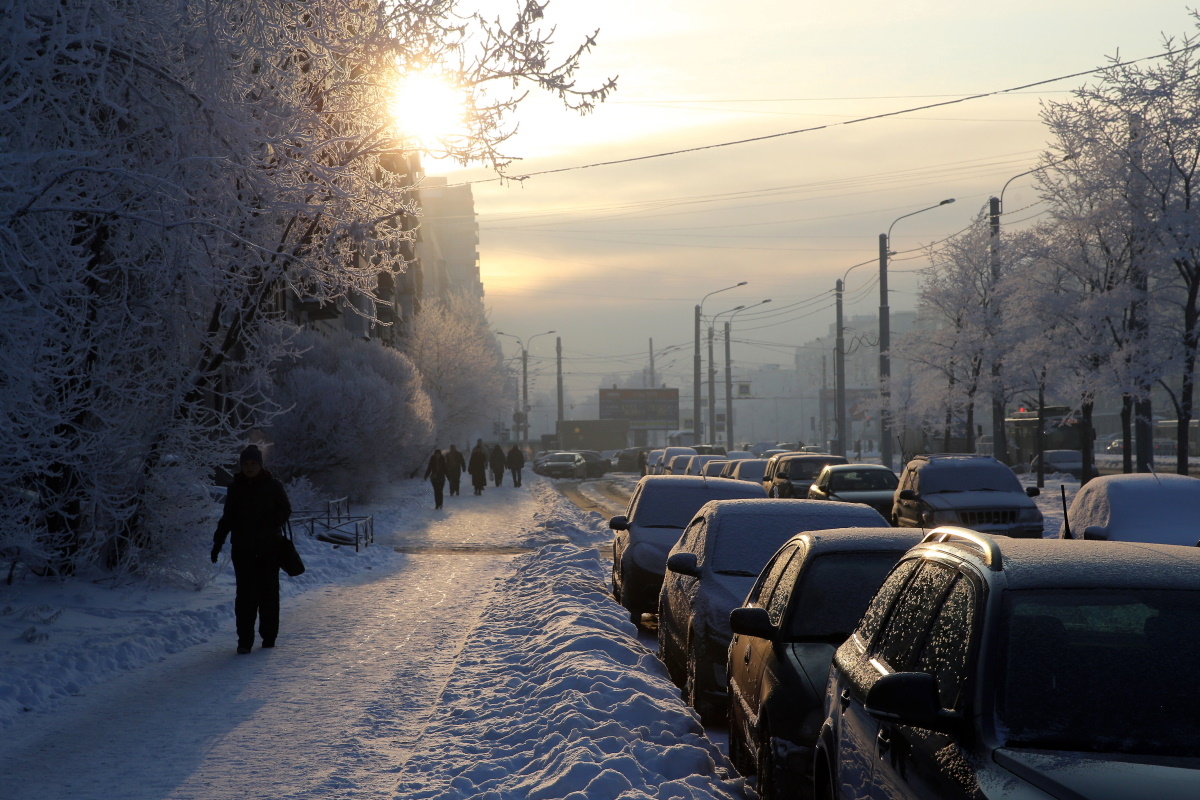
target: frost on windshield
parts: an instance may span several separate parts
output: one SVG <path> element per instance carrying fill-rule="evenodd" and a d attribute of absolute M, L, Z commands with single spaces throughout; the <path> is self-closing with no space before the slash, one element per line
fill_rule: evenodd
<path fill-rule="evenodd" d="M 984 464 L 955 463 L 953 464 L 939 465 L 935 468 L 926 467 L 921 470 L 919 476 L 920 493 L 982 491 L 986 490 L 1016 492 L 1023 492 L 1021 485 L 1014 472 L 998 463 Z"/>

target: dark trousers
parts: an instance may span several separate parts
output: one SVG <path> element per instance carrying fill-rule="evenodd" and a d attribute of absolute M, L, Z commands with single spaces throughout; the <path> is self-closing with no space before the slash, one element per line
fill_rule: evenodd
<path fill-rule="evenodd" d="M 461 473 L 448 476 L 449 484 L 449 493 L 451 496 L 455 496 L 459 494 L 460 482 Z"/>
<path fill-rule="evenodd" d="M 444 480 L 432 479 L 431 482 L 433 489 L 435 504 L 435 508 L 440 509 L 443 505 L 443 498 Z"/>
<path fill-rule="evenodd" d="M 522 468 L 511 468 L 512 478 L 515 487 L 520 487 L 522 484 Z"/>
<path fill-rule="evenodd" d="M 279 567 L 276 558 L 260 555 L 256 556 L 234 555 L 233 560 L 236 583 L 235 608 L 236 627 L 239 647 L 252 647 L 254 642 L 256 617 L 263 642 L 273 643 L 278 634 L 280 605 L 279 592 Z"/>
<path fill-rule="evenodd" d="M 493 478 L 495 486 L 498 487 L 502 485 L 504 473 L 503 469 L 498 470 L 492 470 Z"/>

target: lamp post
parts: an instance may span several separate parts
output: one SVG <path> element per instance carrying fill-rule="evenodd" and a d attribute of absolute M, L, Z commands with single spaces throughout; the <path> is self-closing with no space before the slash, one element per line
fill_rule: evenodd
<path fill-rule="evenodd" d="M 731 324 L 734 317 L 747 310 L 771 302 L 771 299 L 764 299 L 758 303 L 748 306 L 740 306 L 732 311 L 722 313 L 730 313 L 730 318 L 724 324 L 725 352 L 725 384 L 726 406 L 726 442 L 727 450 L 734 447 L 733 429 L 731 359 Z"/>
<path fill-rule="evenodd" d="M 736 284 L 706 294 L 694 308 L 694 382 L 693 413 L 693 436 L 695 444 L 702 443 L 704 431 L 701 416 L 701 368 L 702 364 L 701 351 L 701 326 L 703 303 L 712 295 L 746 285 L 748 281 L 742 281 Z"/>
<path fill-rule="evenodd" d="M 715 378 L 716 372 L 714 360 L 714 327 L 720 316 L 736 312 L 745 308 L 743 304 L 715 314 L 709 319 L 708 332 L 708 399 L 709 403 L 708 416 L 708 428 L 710 436 L 715 444 L 717 439 L 716 415 L 715 408 L 716 399 L 715 390 Z"/>
<path fill-rule="evenodd" d="M 527 444 L 529 426 L 528 421 L 528 415 L 529 411 L 527 370 L 528 358 L 528 350 L 526 341 L 514 335 L 496 331 L 496 335 L 515 339 L 521 347 L 522 371 L 522 397 L 520 415 L 514 420 L 521 434 L 518 438 L 523 451 Z M 552 330 L 530 336 L 528 342 L 530 343 L 539 336 L 553 334 L 557 331 Z"/>
<path fill-rule="evenodd" d="M 895 224 L 903 219 L 955 202 L 955 198 L 948 198 L 932 206 L 914 211 L 896 218 L 889 227 L 887 233 L 879 235 L 880 308 L 879 313 L 879 373 L 881 406 L 880 411 L 880 445 L 881 463 L 892 469 L 892 453 L 890 411 L 890 313 L 887 282 L 887 271 L 891 231 Z"/>
<path fill-rule="evenodd" d="M 1000 278 L 999 238 L 1000 234 L 1000 218 L 1002 214 L 1004 193 L 1012 181 L 1075 158 L 1077 154 L 1071 153 L 1054 162 L 1014 175 L 1005 182 L 998 196 L 989 197 L 990 247 L 990 262 L 993 291 L 993 295 Z M 1007 464 L 1009 460 L 1004 420 L 1005 414 L 1003 389 L 1000 384 L 1001 360 L 997 355 L 991 366 L 993 381 L 992 404 L 992 430 L 993 456 Z"/>
<path fill-rule="evenodd" d="M 837 435 L 832 451 L 835 455 L 845 456 L 848 425 L 846 406 L 845 352 L 844 333 L 843 295 L 846 278 L 853 269 L 873 262 L 865 261 L 848 268 L 841 279 L 836 282 L 835 287 L 836 308 L 835 329 L 835 393 L 834 412 Z"/>

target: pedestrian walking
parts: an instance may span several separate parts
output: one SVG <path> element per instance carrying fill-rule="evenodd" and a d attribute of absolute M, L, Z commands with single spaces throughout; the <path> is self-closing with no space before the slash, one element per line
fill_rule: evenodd
<path fill-rule="evenodd" d="M 468 471 L 471 477 L 475 495 L 481 495 L 487 484 L 487 478 L 488 458 L 482 444 L 482 440 L 479 440 L 473 449 L 468 462 Z"/>
<path fill-rule="evenodd" d="M 637 458 L 637 465 L 639 474 L 643 476 L 648 475 L 647 464 L 647 451 L 643 450 L 639 450 Z"/>
<path fill-rule="evenodd" d="M 249 654 L 253 646 L 256 620 L 264 649 L 274 647 L 279 629 L 279 573 L 283 529 L 290 517 L 291 507 L 283 484 L 264 468 L 262 452 L 251 444 L 239 453 L 240 470 L 227 490 L 223 512 L 215 531 L 211 559 L 216 564 L 227 537 L 231 535 L 232 561 L 236 579 L 235 608 L 238 654 Z"/>
<path fill-rule="evenodd" d="M 446 474 L 449 485 L 449 495 L 454 496 L 459 495 L 460 480 L 463 472 L 466 471 L 466 464 L 461 452 L 458 451 L 455 444 L 450 444 L 449 451 L 445 454 L 446 470 Z"/>
<path fill-rule="evenodd" d="M 425 479 L 430 480 L 433 490 L 435 502 L 435 509 L 441 509 L 443 505 L 443 491 L 447 475 L 447 461 L 440 448 L 435 448 L 425 472 Z"/>
<path fill-rule="evenodd" d="M 515 443 L 508 453 L 506 459 L 506 464 L 512 475 L 512 479 L 515 487 L 521 487 L 522 483 L 522 472 L 525 462 L 525 458 L 518 446 Z"/>
<path fill-rule="evenodd" d="M 500 445 L 496 444 L 492 449 L 489 460 L 491 470 L 494 482 L 496 487 L 501 487 L 506 467 L 506 457 Z"/>

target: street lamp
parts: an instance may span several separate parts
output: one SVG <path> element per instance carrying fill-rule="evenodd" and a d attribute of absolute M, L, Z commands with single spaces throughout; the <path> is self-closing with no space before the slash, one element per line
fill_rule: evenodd
<path fill-rule="evenodd" d="M 1075 158 L 1077 154 L 1071 153 L 1058 160 L 1015 175 L 1006 181 L 998 196 L 989 197 L 990 249 L 991 273 L 993 284 L 993 292 L 1000 279 L 999 237 L 1004 193 L 1012 181 Z M 1004 419 L 1005 415 L 1003 390 L 1000 384 L 1001 360 L 997 355 L 991 366 L 993 380 L 992 403 L 992 455 L 1007 465 L 1008 461 L 1008 453 Z"/>
<path fill-rule="evenodd" d="M 515 339 L 521 345 L 522 371 L 522 407 L 519 416 L 514 420 L 522 434 L 518 437 L 520 446 L 524 450 L 527 444 L 529 426 L 528 421 L 529 406 L 527 373 L 528 353 L 527 343 L 519 337 L 496 330 L 496 335 Z M 527 342 L 531 343 L 537 337 L 556 333 L 552 330 L 530 336 Z"/>
<path fill-rule="evenodd" d="M 704 431 L 701 416 L 701 325 L 703 303 L 712 295 L 746 285 L 748 281 L 742 281 L 736 284 L 706 294 L 694 308 L 694 379 L 693 418 L 693 436 L 695 445 L 702 443 Z"/>
<path fill-rule="evenodd" d="M 890 313 L 887 282 L 887 270 L 891 230 L 895 224 L 903 219 L 955 202 L 955 198 L 949 198 L 929 207 L 905 214 L 895 219 L 889 227 L 887 233 L 879 235 L 880 306 L 879 315 L 879 373 L 881 405 L 880 410 L 880 445 L 881 463 L 892 469 L 892 456 L 891 429 L 889 408 L 890 402 Z"/>
<path fill-rule="evenodd" d="M 845 456 L 846 448 L 848 424 L 846 408 L 845 347 L 844 338 L 843 293 L 846 278 L 853 269 L 873 262 L 865 261 L 848 268 L 841 279 L 835 283 L 836 312 L 835 329 L 835 400 L 834 415 L 837 428 L 837 438 L 832 449 L 833 454 Z"/>
<path fill-rule="evenodd" d="M 715 380 L 716 372 L 714 360 L 714 329 L 716 321 L 723 315 L 734 313 L 745 308 L 743 304 L 715 314 L 709 318 L 708 333 L 708 399 L 709 403 L 708 416 L 708 430 L 714 444 L 717 440 L 717 433 L 715 405 L 716 401 L 715 390 Z"/>
<path fill-rule="evenodd" d="M 729 319 L 724 323 L 725 345 L 725 383 L 726 405 L 726 441 L 727 449 L 734 448 L 733 427 L 732 397 L 731 356 L 731 324 L 734 317 L 743 312 L 761 305 L 771 302 L 771 299 L 764 299 L 758 303 L 748 306 L 740 306 L 732 311 Z"/>

